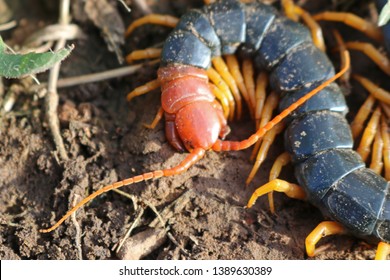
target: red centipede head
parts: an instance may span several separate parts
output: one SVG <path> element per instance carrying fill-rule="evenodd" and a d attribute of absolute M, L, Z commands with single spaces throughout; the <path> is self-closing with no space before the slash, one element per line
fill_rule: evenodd
<path fill-rule="evenodd" d="M 205 70 L 190 66 L 180 65 L 174 65 L 160 68 L 158 74 L 161 85 L 162 94 L 161 98 L 162 104 L 162 108 L 169 117 L 170 121 L 174 122 L 174 129 L 169 132 L 177 135 L 171 136 L 167 135 L 167 139 L 180 139 L 184 149 L 191 151 L 196 148 L 201 148 L 205 150 L 209 150 L 219 137 L 223 138 L 227 134 L 229 130 L 220 105 L 216 102 L 208 84 L 208 78 Z"/>

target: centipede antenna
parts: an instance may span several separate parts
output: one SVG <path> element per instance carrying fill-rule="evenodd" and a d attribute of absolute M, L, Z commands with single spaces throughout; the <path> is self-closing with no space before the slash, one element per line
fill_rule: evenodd
<path fill-rule="evenodd" d="M 152 179 L 157 179 L 162 177 L 166 177 L 179 174 L 186 171 L 186 170 L 193 165 L 203 157 L 206 150 L 199 148 L 192 150 L 192 151 L 183 161 L 173 168 L 155 171 L 146 173 L 129 178 L 106 186 L 91 194 L 78 203 L 78 204 L 71 209 L 56 223 L 52 227 L 45 229 L 38 230 L 42 233 L 47 233 L 52 231 L 59 227 L 62 223 L 76 211 L 84 205 L 98 196 L 108 191 L 144 181 Z"/>
<path fill-rule="evenodd" d="M 257 132 L 246 139 L 241 141 L 227 141 L 217 140 L 213 146 L 212 145 L 212 150 L 217 151 L 234 151 L 246 149 L 256 143 L 259 139 L 263 137 L 267 131 L 271 130 L 275 125 L 279 123 L 291 113 L 308 100 L 323 89 L 336 80 L 341 76 L 349 69 L 350 65 L 350 59 L 348 51 L 344 51 L 344 55 L 346 59 L 346 63 L 344 67 L 335 75 L 331 78 L 327 80 L 316 88 L 305 95 L 292 104 L 287 108 L 283 110 L 280 114 L 276 116 L 264 126 L 257 130 Z"/>

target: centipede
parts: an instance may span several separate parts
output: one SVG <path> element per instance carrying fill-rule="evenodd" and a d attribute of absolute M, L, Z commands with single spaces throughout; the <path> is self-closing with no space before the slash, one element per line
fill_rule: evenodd
<path fill-rule="evenodd" d="M 251 207 L 259 196 L 277 191 L 294 198 L 307 200 L 320 210 L 329 221 L 322 222 L 306 239 L 306 250 L 309 257 L 316 255 L 315 246 L 323 236 L 335 234 L 346 233 L 378 245 L 375 259 L 386 259 L 390 251 L 390 188 L 387 180 L 367 167 L 359 154 L 352 149 L 354 143 L 350 127 L 345 117 L 348 110 L 343 93 L 335 80 L 345 73 L 349 67 L 349 55 L 344 53 L 346 63 L 342 70 L 336 73 L 334 66 L 323 50 L 316 46 L 309 30 L 306 26 L 282 15 L 273 7 L 257 1 L 222 0 L 210 3 L 199 9 L 193 9 L 183 15 L 177 22 L 168 18 L 150 17 L 146 21 L 163 23 L 174 28 L 165 41 L 161 51 L 148 52 L 161 57 L 157 80 L 148 83 L 146 90 L 161 87 L 161 108 L 159 118 L 164 117 L 166 138 L 175 150 L 189 153 L 180 164 L 171 168 L 152 171 L 108 185 L 88 196 L 71 209 L 52 227 L 39 231 L 46 233 L 55 230 L 73 213 L 92 199 L 106 192 L 143 181 L 181 174 L 201 160 L 209 149 L 218 152 L 243 150 L 252 146 L 283 121 L 286 126 L 284 140 L 288 156 L 276 162 L 283 166 L 287 160 L 293 163 L 297 185 L 277 178 L 257 189 L 246 206 Z M 279 114 L 260 127 L 249 137 L 241 141 L 224 140 L 230 131 L 227 120 L 242 115 L 240 96 L 232 96 L 210 85 L 210 65 L 220 66 L 218 57 L 237 54 L 253 61 L 255 67 L 268 73 L 270 88 L 280 96 Z M 127 96 L 129 100 L 145 92 L 135 91 Z M 248 103 L 255 106 L 253 97 L 243 96 Z M 216 91 L 220 97 L 216 100 Z"/>

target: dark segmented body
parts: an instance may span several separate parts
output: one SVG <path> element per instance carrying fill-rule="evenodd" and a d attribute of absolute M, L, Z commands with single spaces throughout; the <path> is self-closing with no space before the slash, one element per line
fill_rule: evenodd
<path fill-rule="evenodd" d="M 270 73 L 270 83 L 273 89 L 281 94 L 280 110 L 284 109 L 306 93 L 334 75 L 334 68 L 325 54 L 314 46 L 309 31 L 302 25 L 280 16 L 272 7 L 259 3 L 243 4 L 236 0 L 227 0 L 214 3 L 199 10 L 193 10 L 184 15 L 175 29 L 170 35 L 164 45 L 161 60 L 163 66 L 176 65 L 188 65 L 206 69 L 210 66 L 212 57 L 239 52 L 246 56 L 252 56 L 258 68 L 266 70 Z M 305 190 L 309 200 L 327 216 L 341 223 L 355 235 L 370 240 L 390 242 L 390 199 L 389 184 L 385 179 L 366 168 L 359 155 L 352 150 L 353 142 L 350 129 L 345 117 L 347 107 L 342 93 L 337 84 L 332 84 L 295 111 L 289 118 L 289 125 L 285 134 L 285 145 L 292 157 L 298 182 Z"/>

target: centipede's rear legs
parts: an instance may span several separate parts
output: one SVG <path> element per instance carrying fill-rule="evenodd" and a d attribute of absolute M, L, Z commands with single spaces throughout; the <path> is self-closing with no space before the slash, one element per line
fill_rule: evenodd
<path fill-rule="evenodd" d="M 343 225 L 337 222 L 331 221 L 324 221 L 319 224 L 307 237 L 305 241 L 306 250 L 308 257 L 313 257 L 322 251 L 321 248 L 317 249 L 315 247 L 318 242 L 323 238 L 327 236 L 339 234 L 345 234 L 348 232 Z M 379 242 L 376 251 L 375 260 L 386 260 L 388 255 L 390 255 L 390 244 L 383 242 Z"/>

